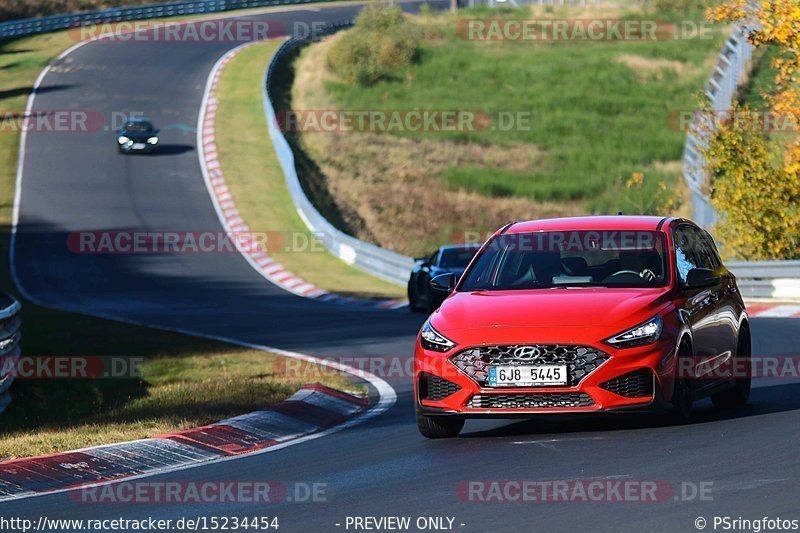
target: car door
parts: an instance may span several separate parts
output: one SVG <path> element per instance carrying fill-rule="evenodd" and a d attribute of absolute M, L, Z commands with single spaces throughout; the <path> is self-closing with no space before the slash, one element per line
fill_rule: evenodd
<path fill-rule="evenodd" d="M 694 355 L 693 367 L 696 375 L 707 375 L 692 385 L 696 389 L 704 389 L 714 385 L 713 380 L 708 379 L 708 372 L 726 361 L 729 355 L 725 353 L 728 348 L 728 341 L 721 323 L 722 318 L 719 309 L 721 295 L 724 291 L 722 280 L 711 286 L 690 289 L 686 284 L 689 271 L 693 268 L 706 268 L 715 270 L 715 264 L 702 235 L 701 230 L 689 224 L 683 224 L 675 228 L 673 235 L 675 247 L 677 274 L 686 299 L 681 310 L 684 317 L 692 333 L 692 344 Z"/>
<path fill-rule="evenodd" d="M 713 240 L 708 232 L 695 228 L 698 233 L 704 260 L 708 260 L 710 267 L 719 278 L 720 282 L 715 288 L 716 292 L 714 338 L 715 348 L 712 350 L 720 354 L 720 361 L 729 359 L 733 354 L 735 356 L 738 343 L 738 331 L 739 317 L 742 310 L 742 306 L 734 276 L 722 263 Z"/>
<path fill-rule="evenodd" d="M 687 284 L 689 271 L 695 268 L 701 268 L 701 261 L 698 256 L 696 244 L 696 236 L 689 225 L 684 224 L 676 227 L 673 232 L 675 260 L 678 282 L 685 298 L 680 310 L 682 316 L 691 331 L 694 356 L 694 363 L 708 359 L 713 352 L 709 349 L 713 344 L 713 337 L 712 330 L 714 318 L 714 292 L 711 287 L 697 288 L 690 288 Z"/>

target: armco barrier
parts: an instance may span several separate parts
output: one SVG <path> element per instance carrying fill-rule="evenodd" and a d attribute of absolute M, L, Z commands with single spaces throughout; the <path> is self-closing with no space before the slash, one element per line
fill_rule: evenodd
<path fill-rule="evenodd" d="M 720 112 L 729 109 L 754 48 L 748 41 L 745 31 L 737 25 L 726 41 L 719 55 L 712 74 L 705 88 L 705 92 L 711 103 L 713 111 Z M 690 189 L 692 197 L 692 219 L 706 229 L 716 221 L 716 214 L 706 194 L 708 184 L 705 169 L 705 159 L 702 152 L 707 143 L 697 122 L 687 134 L 684 147 L 683 160 L 684 177 Z"/>
<path fill-rule="evenodd" d="M 739 287 L 744 297 L 762 299 L 788 301 L 800 301 L 800 261 L 760 261 L 756 262 L 729 262 L 728 267 L 737 277 Z"/>
<path fill-rule="evenodd" d="M 1 308 L 0 309 L 0 413 L 4 410 L 10 401 L 9 389 L 15 377 L 16 363 L 20 356 L 21 320 L 19 313 L 21 306 L 16 300 L 4 295 L 0 295 Z"/>
<path fill-rule="evenodd" d="M 406 283 L 410 271 L 414 264 L 413 259 L 356 239 L 335 228 L 319 213 L 305 194 L 297 174 L 292 151 L 277 123 L 270 96 L 272 77 L 278 63 L 296 48 L 307 43 L 310 39 L 297 37 L 287 40 L 276 52 L 268 67 L 264 85 L 264 106 L 268 128 L 296 209 L 308 227 L 319 235 L 326 248 L 337 257 L 371 274 L 396 283 Z M 737 277 L 742 294 L 748 298 L 787 300 L 800 300 L 800 261 L 766 261 L 762 262 L 735 262 L 728 265 Z M 738 59 L 725 59 L 727 66 L 740 73 L 752 50 L 746 50 L 748 45 L 743 35 L 734 33 L 736 38 L 726 41 L 726 50 L 720 55 Z M 734 78 L 717 71 L 708 91 L 717 96 L 718 106 L 727 98 L 728 106 L 735 90 Z M 346 28 L 349 24 L 329 27 L 323 34 L 330 33 Z M 699 152 L 694 152 L 698 157 L 702 158 Z M 698 174 L 692 174 L 694 180 Z"/>
<path fill-rule="evenodd" d="M 97 24 L 151 19 L 180 16 L 209 14 L 241 9 L 310 3 L 312 0 L 196 0 L 184 2 L 173 2 L 132 7 L 125 7 L 63 15 L 56 15 L 37 18 L 14 20 L 0 23 L 0 39 L 14 38 L 66 29 L 89 24 Z M 327 0 L 313 0 L 317 2 Z"/>
<path fill-rule="evenodd" d="M 276 65 L 293 50 L 309 41 L 310 37 L 295 37 L 284 42 L 276 52 L 268 67 L 264 82 L 264 92 L 263 97 L 265 114 L 271 138 L 285 177 L 286 183 L 298 213 L 308 228 L 318 236 L 323 244 L 332 254 L 349 264 L 387 281 L 399 284 L 407 283 L 410 272 L 414 265 L 414 259 L 359 240 L 337 229 L 320 214 L 306 195 L 297 174 L 293 153 L 289 144 L 278 126 L 270 97 L 270 92 Z M 317 32 L 316 38 L 348 27 L 351 23 L 328 26 L 324 32 Z"/>

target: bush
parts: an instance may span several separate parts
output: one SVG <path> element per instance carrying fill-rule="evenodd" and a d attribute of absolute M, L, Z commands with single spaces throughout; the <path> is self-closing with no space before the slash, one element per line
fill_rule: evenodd
<path fill-rule="evenodd" d="M 410 65 L 417 56 L 420 39 L 420 32 L 414 25 L 407 21 L 400 9 L 394 6 L 377 6 L 373 5 L 364 9 L 357 18 L 354 28 L 346 32 L 332 47 L 328 60 L 329 64 L 338 75 L 348 82 L 365 86 L 373 84 L 381 79 L 391 77 L 401 69 Z"/>

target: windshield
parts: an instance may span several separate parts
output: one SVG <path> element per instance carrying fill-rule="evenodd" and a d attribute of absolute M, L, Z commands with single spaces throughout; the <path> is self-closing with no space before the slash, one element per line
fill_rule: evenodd
<path fill-rule="evenodd" d="M 151 122 L 135 121 L 130 121 L 125 124 L 123 130 L 131 132 L 148 132 L 153 130 L 153 126 Z"/>
<path fill-rule="evenodd" d="M 450 248 L 442 250 L 440 265 L 443 268 L 465 268 L 478 250 L 480 248 Z"/>
<path fill-rule="evenodd" d="M 660 232 L 638 231 L 576 231 L 572 232 L 544 232 L 501 235 L 489 243 L 471 269 L 466 273 L 458 291 L 469 291 L 527 289 L 574 286 L 639 287 L 658 287 L 667 285 L 668 277 L 664 235 Z"/>

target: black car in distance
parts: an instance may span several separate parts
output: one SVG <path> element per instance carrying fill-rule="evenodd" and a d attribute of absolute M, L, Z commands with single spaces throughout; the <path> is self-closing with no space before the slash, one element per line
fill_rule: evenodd
<path fill-rule="evenodd" d="M 408 284 L 408 293 L 409 307 L 411 311 L 422 311 L 430 313 L 439 307 L 448 294 L 431 288 L 430 280 L 434 277 L 443 274 L 454 274 L 456 280 L 460 277 L 475 254 L 480 248 L 479 244 L 462 245 L 444 245 L 429 257 L 417 259 L 417 264 L 412 270 Z"/>

